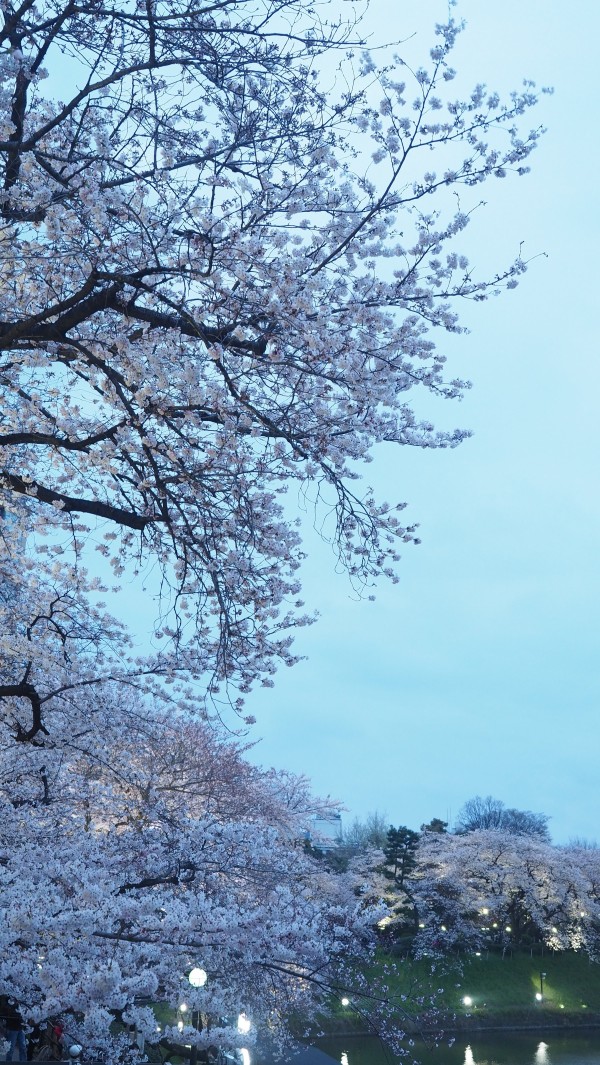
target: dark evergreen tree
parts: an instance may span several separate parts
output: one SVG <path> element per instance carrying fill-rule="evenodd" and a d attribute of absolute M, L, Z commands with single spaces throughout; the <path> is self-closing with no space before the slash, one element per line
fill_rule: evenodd
<path fill-rule="evenodd" d="M 449 823 L 439 818 L 434 818 L 428 823 L 421 824 L 421 832 L 431 832 L 441 834 L 447 832 L 448 824 Z"/>
<path fill-rule="evenodd" d="M 416 851 L 419 840 L 419 834 L 403 825 L 396 828 L 389 826 L 386 843 L 383 849 L 385 860 L 382 866 L 382 874 L 394 883 L 394 886 L 400 890 L 406 890 L 405 882 L 416 866 Z"/>

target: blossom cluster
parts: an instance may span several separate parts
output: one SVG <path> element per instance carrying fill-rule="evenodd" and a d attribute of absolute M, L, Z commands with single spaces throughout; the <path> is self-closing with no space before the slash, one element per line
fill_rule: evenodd
<path fill-rule="evenodd" d="M 0 37 L 0 165 L 3 171 L 0 237 L 0 504 L 9 518 L 7 538 L 50 561 L 94 569 L 95 550 L 120 582 L 145 566 L 158 569 L 161 606 L 151 634 L 174 650 L 214 700 L 227 689 L 245 693 L 258 678 L 268 684 L 279 663 L 293 664 L 292 630 L 310 620 L 302 605 L 297 573 L 303 556 L 292 499 L 321 511 L 320 521 L 357 588 L 370 587 L 381 573 L 394 579 L 402 546 L 416 540 L 416 526 L 402 519 L 403 501 L 386 504 L 358 484 L 359 470 L 380 443 L 435 449 L 457 446 L 468 434 L 465 429 L 439 429 L 417 413 L 410 394 L 458 398 L 469 384 L 446 373 L 443 333 L 460 331 L 457 301 L 478 300 L 516 283 L 526 266 L 520 257 L 490 278 L 479 278 L 459 245 L 469 220 L 468 189 L 509 171 L 522 173 L 541 131 L 520 129 L 537 93 L 530 84 L 504 101 L 479 85 L 464 101 L 452 96 L 451 52 L 461 25 L 440 26 L 427 64 L 413 73 L 398 55 L 382 69 L 367 57 L 355 28 L 296 0 L 221 1 L 203 13 L 170 0 L 127 1 L 116 9 L 48 0 L 4 13 Z M 332 58 L 348 66 L 344 85 L 325 95 L 318 74 Z"/>

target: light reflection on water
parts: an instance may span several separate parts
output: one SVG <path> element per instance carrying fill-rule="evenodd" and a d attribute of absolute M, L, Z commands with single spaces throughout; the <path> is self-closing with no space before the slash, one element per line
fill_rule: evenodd
<path fill-rule="evenodd" d="M 548 1053 L 548 1045 L 545 1041 L 540 1041 L 537 1046 L 533 1058 L 533 1065 L 552 1065 L 551 1059 Z M 463 1065 L 485 1065 L 479 1062 L 475 1059 L 471 1045 L 469 1044 L 465 1047 L 464 1054 L 464 1060 Z M 350 1065 L 346 1053 L 342 1057 L 342 1065 Z"/>
<path fill-rule="evenodd" d="M 293 1058 L 293 1065 L 413 1065 L 414 1061 L 422 1065 L 600 1065 L 600 1030 L 589 1030 L 584 1034 L 579 1032 L 567 1033 L 563 1031 L 546 1032 L 543 1037 L 537 1032 L 499 1033 L 473 1033 L 468 1037 L 458 1035 L 454 1046 L 442 1045 L 434 1048 L 416 1044 L 406 1058 L 396 1059 L 377 1039 L 369 1037 L 331 1037 L 320 1040 L 316 1047 L 308 1047 Z"/>
<path fill-rule="evenodd" d="M 552 1061 L 548 1052 L 548 1044 L 542 1039 L 536 1048 L 533 1057 L 533 1065 L 552 1065 Z M 463 1065 L 489 1065 L 481 1061 L 476 1061 L 470 1044 L 465 1047 L 465 1059 Z M 351 1065 L 347 1058 L 347 1054 L 342 1054 L 342 1065 Z M 581 1058 L 582 1062 L 587 1060 Z M 590 1062 L 594 1060 L 590 1058 Z M 600 1061 L 599 1055 L 598 1061 Z"/>
<path fill-rule="evenodd" d="M 536 1065 L 552 1065 L 548 1053 L 548 1046 L 545 1042 L 541 1041 L 537 1047 L 534 1060 Z"/>

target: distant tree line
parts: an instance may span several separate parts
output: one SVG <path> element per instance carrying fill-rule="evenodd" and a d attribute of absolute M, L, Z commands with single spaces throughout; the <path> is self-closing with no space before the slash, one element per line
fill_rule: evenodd
<path fill-rule="evenodd" d="M 518 836 L 532 836 L 550 842 L 549 819 L 548 815 L 506 806 L 504 802 L 489 795 L 484 797 L 477 795 L 463 803 L 452 830 L 456 835 L 484 829 L 501 830 Z M 373 847 L 383 848 L 388 841 L 390 822 L 386 813 L 374 811 L 367 814 L 364 819 L 355 818 L 344 832 L 341 846 L 351 852 Z M 421 824 L 420 831 L 440 834 L 449 832 L 449 823 L 435 816 L 430 822 Z M 572 841 L 579 845 L 596 846 L 580 839 Z"/>
<path fill-rule="evenodd" d="M 577 837 L 566 846 L 552 846 L 546 814 L 509 807 L 491 796 L 476 796 L 464 803 L 450 832 L 448 822 L 436 817 L 415 831 L 403 825 L 392 826 L 385 814 L 376 811 L 351 823 L 336 854 L 326 859 L 338 867 L 363 871 L 361 894 L 386 903 L 388 913 L 378 922 L 381 941 L 391 947 L 409 948 L 417 956 L 460 950 L 513 950 L 538 945 L 555 950 L 582 949 L 593 959 L 600 958 L 600 851 L 595 843 Z"/>
<path fill-rule="evenodd" d="M 459 813 L 455 827 L 457 833 L 462 834 L 476 830 L 497 829 L 516 835 L 536 837 L 549 842 L 550 836 L 548 825 L 549 817 L 542 813 L 535 813 L 514 808 L 507 808 L 503 802 L 488 795 L 487 797 L 476 796 L 466 802 Z"/>

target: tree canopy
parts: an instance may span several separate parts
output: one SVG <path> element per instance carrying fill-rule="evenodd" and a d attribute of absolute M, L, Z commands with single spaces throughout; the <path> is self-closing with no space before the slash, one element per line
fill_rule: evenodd
<path fill-rule="evenodd" d="M 381 848 L 385 845 L 389 824 L 387 815 L 376 810 L 368 813 L 364 819 L 355 818 L 348 827 L 343 830 L 343 845 L 350 850 L 363 851 L 369 848 Z"/>
<path fill-rule="evenodd" d="M 326 530 L 357 586 L 368 586 L 382 573 L 393 577 L 401 545 L 415 539 L 415 527 L 401 521 L 402 502 L 384 503 L 356 486 L 357 473 L 378 443 L 427 448 L 454 447 L 467 431 L 438 429 L 415 413 L 411 393 L 457 399 L 467 385 L 449 373 L 434 334 L 461 331 L 455 304 L 514 286 L 526 265 L 519 256 L 492 277 L 479 277 L 460 250 L 461 235 L 471 220 L 472 192 L 490 177 L 524 173 L 540 132 L 523 124 L 538 95 L 530 83 L 504 101 L 480 84 L 464 100 L 453 95 L 451 53 L 461 26 L 454 18 L 439 27 L 424 66 L 412 71 L 398 55 L 379 68 L 360 42 L 360 27 L 298 0 L 226 0 L 190 8 L 172 0 L 128 1 L 115 7 L 93 0 L 3 4 L 0 51 L 3 90 L 0 351 L 0 503 L 3 509 L 4 579 L 34 587 L 40 575 L 71 585 L 75 571 L 82 596 L 93 594 L 84 574 L 100 553 L 117 579 L 154 568 L 161 605 L 151 631 L 165 649 L 155 657 L 155 674 L 200 679 L 208 698 L 270 679 L 279 662 L 293 663 L 292 629 L 308 620 L 299 597 L 298 569 L 302 553 L 293 504 L 283 506 L 288 486 L 331 518 Z M 0 694 L 28 702 L 35 719 L 45 683 L 34 669 L 16 668 L 2 683 Z"/>
<path fill-rule="evenodd" d="M 309 619 L 300 598 L 298 507 L 313 510 L 357 587 L 367 590 L 380 574 L 395 578 L 400 548 L 416 539 L 415 527 L 402 519 L 403 502 L 385 503 L 356 482 L 376 446 L 452 448 L 467 436 L 464 429 L 440 430 L 417 413 L 411 396 L 457 399 L 468 385 L 446 370 L 443 336 L 461 331 L 456 305 L 515 286 L 526 265 L 519 254 L 491 277 L 479 277 L 460 248 L 480 187 L 489 178 L 524 173 L 541 131 L 527 126 L 538 93 L 529 82 L 504 101 L 480 84 L 465 96 L 454 93 L 451 54 L 461 26 L 452 18 L 438 28 L 423 66 L 412 70 L 399 55 L 380 65 L 367 53 L 358 23 L 343 22 L 335 4 L 308 5 L 302 0 L 226 0 L 188 5 L 175 0 L 25 0 L 0 4 L 0 891 L 10 917 L 0 924 L 0 991 L 15 995 L 27 1022 L 65 1014 L 75 1035 L 114 1062 L 136 1057 L 123 1025 L 158 1040 L 151 1001 L 176 1005 L 190 967 L 203 966 L 207 985 L 185 992 L 191 1006 L 227 1020 L 205 1036 L 185 1027 L 186 1044 L 240 1045 L 231 1018 L 243 1003 L 258 1022 L 282 1032 L 290 1012 L 311 1017 L 355 953 L 370 950 L 378 909 L 361 890 L 363 867 L 336 876 L 295 845 L 311 803 L 303 784 L 286 775 L 253 773 L 208 719 L 226 698 L 241 712 L 243 696 L 256 681 L 269 685 L 279 663 L 293 664 L 292 633 Z M 146 588 L 148 606 L 132 639 L 118 611 L 125 580 Z"/>
<path fill-rule="evenodd" d="M 411 878 L 411 892 L 419 917 L 419 932 L 414 945 L 416 953 L 448 952 L 458 948 L 505 950 L 540 943 L 554 950 L 585 950 L 593 961 L 599 957 L 600 883 L 600 864 L 597 851 L 573 847 L 555 847 L 537 835 L 520 835 L 497 828 L 473 830 L 462 835 L 424 833 L 418 850 L 417 867 Z"/>
<path fill-rule="evenodd" d="M 114 1062 L 131 1059 L 132 1027 L 149 1042 L 185 1056 L 185 1046 L 247 1047 L 258 1031 L 285 1039 L 290 1011 L 309 1017 L 324 1004 L 333 986 L 353 988 L 352 959 L 361 958 L 373 940 L 373 924 L 384 909 L 361 896 L 362 873 L 332 874 L 305 853 L 302 843 L 305 827 L 315 813 L 326 813 L 329 805 L 313 799 L 304 781 L 287 774 L 258 770 L 247 762 L 238 743 L 216 737 L 212 726 L 172 720 L 133 703 L 124 706 L 122 691 L 88 703 L 88 727 L 76 741 L 43 747 L 3 745 L 0 754 L 0 890 L 4 913 L 0 928 L 0 990 L 16 999 L 27 1024 L 60 1016 L 71 1041 Z M 182 1033 L 175 1022 L 181 1001 L 206 1019 L 202 1032 L 187 1023 Z M 197 966 L 208 975 L 204 985 L 194 989 L 186 977 Z M 171 1019 L 158 1026 L 152 1004 L 171 1006 Z M 245 1010 L 252 1025 L 250 1032 L 237 1030 L 239 1011 Z"/>
<path fill-rule="evenodd" d="M 517 835 L 534 836 L 549 842 L 550 836 L 548 825 L 549 817 L 545 814 L 519 810 L 515 808 L 507 808 L 503 802 L 490 796 L 485 797 L 475 796 L 464 804 L 457 817 L 455 831 L 461 833 L 484 829 L 497 829 Z"/>

